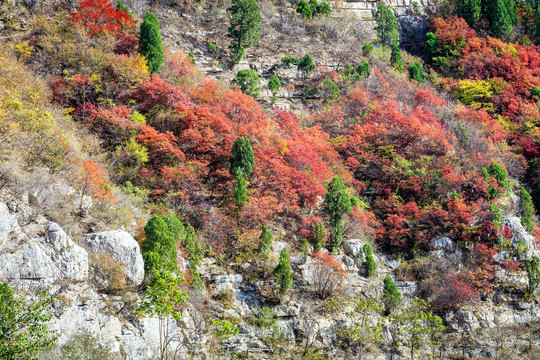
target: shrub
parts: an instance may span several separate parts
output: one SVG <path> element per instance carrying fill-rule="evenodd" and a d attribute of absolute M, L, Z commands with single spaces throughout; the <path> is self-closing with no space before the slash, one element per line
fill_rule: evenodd
<path fill-rule="evenodd" d="M 130 12 L 127 8 L 122 2 L 123 1 L 118 1 L 117 5 L 116 6 L 116 10 L 118 11 L 122 11 L 128 14 L 131 19 L 132 19 L 132 16 Z"/>
<path fill-rule="evenodd" d="M 478 293 L 461 273 L 456 273 L 444 275 L 442 279 L 440 279 L 440 286 L 435 289 L 435 298 L 432 304 L 432 307 L 435 312 L 441 313 L 449 311 L 456 311 L 462 306 L 471 303 L 476 302 L 480 300 Z"/>
<path fill-rule="evenodd" d="M 365 275 L 366 277 L 370 277 L 374 275 L 376 270 L 376 263 L 373 256 L 371 247 L 369 244 L 365 244 L 363 248 L 363 249 L 365 256 L 365 261 L 364 265 L 365 269 Z"/>
<path fill-rule="evenodd" d="M 191 265 L 198 266 L 203 258 L 204 258 L 205 248 L 203 244 L 200 241 L 197 234 L 192 226 L 188 223 L 186 227 L 185 236 L 184 240 L 182 244 L 185 249 L 187 250 L 188 254 L 188 259 L 191 263 Z"/>
<path fill-rule="evenodd" d="M 331 14 L 332 10 L 330 6 L 327 2 L 322 2 L 317 6 L 316 11 L 316 12 L 318 15 L 327 16 Z"/>
<path fill-rule="evenodd" d="M 256 98 L 260 96 L 260 80 L 257 74 L 252 70 L 248 69 L 238 71 L 237 75 L 233 81 L 234 84 L 238 85 L 243 93 L 250 96 Z"/>
<path fill-rule="evenodd" d="M 298 3 L 297 7 L 296 12 L 300 13 L 303 17 L 307 19 L 311 19 L 313 15 L 312 11 L 308 4 L 303 0 L 302 0 Z"/>
<path fill-rule="evenodd" d="M 145 269 L 152 271 L 157 271 L 163 269 L 173 272 L 177 272 L 177 254 L 174 236 L 168 228 L 167 224 L 161 216 L 153 216 L 147 223 L 144 229 L 145 234 L 145 238 L 141 246 L 141 248 L 145 262 Z"/>
<path fill-rule="evenodd" d="M 259 237 L 259 243 L 258 248 L 260 256 L 267 259 L 270 253 L 272 244 L 273 244 L 273 237 L 269 230 L 269 228 L 265 225 L 262 229 L 261 233 Z"/>
<path fill-rule="evenodd" d="M 508 179 L 508 174 L 505 168 L 502 164 L 497 163 L 493 160 L 488 170 L 489 174 L 495 177 L 496 180 L 499 185 L 504 191 L 508 191 L 509 186 Z"/>
<path fill-rule="evenodd" d="M 213 296 L 214 299 L 224 305 L 225 309 L 230 309 L 233 307 L 234 301 L 234 294 L 232 290 L 228 289 L 220 292 L 214 295 Z"/>
<path fill-rule="evenodd" d="M 298 67 L 298 68 L 302 73 L 304 77 L 305 78 L 309 77 L 312 71 L 317 67 L 311 56 L 312 55 L 306 54 L 303 59 L 299 62 Z"/>
<path fill-rule="evenodd" d="M 68 342 L 61 346 L 60 350 L 59 359 L 62 360 L 78 359 L 83 360 L 108 360 L 117 359 L 118 357 L 113 355 L 108 347 L 108 346 L 100 344 L 100 339 L 87 330 L 82 330 L 71 338 Z"/>
<path fill-rule="evenodd" d="M 217 46 L 213 43 L 209 43 L 208 45 L 208 49 L 211 54 L 216 54 L 217 52 Z"/>
<path fill-rule="evenodd" d="M 367 57 L 371 55 L 374 49 L 373 45 L 369 43 L 367 43 L 362 46 L 363 55 Z"/>
<path fill-rule="evenodd" d="M 390 58 L 390 62 L 393 67 L 399 71 L 403 71 L 403 64 L 400 51 L 398 45 L 394 45 L 392 48 L 391 56 Z"/>
<path fill-rule="evenodd" d="M 147 12 L 140 27 L 139 53 L 145 57 L 147 61 L 148 67 L 151 73 L 159 72 L 163 65 L 164 60 L 163 53 L 159 22 L 157 18 L 154 14 Z"/>
<path fill-rule="evenodd" d="M 424 80 L 425 74 L 424 76 L 424 71 L 422 66 L 419 61 L 414 61 L 409 67 L 408 69 L 410 78 L 417 81 L 417 82 L 422 83 Z"/>
<path fill-rule="evenodd" d="M 500 230 L 500 229 L 502 225 L 503 215 L 501 211 L 495 202 L 491 202 L 490 209 L 492 224 L 495 228 Z"/>
<path fill-rule="evenodd" d="M 540 267 L 539 269 L 540 259 L 536 256 L 532 256 L 531 260 L 526 260 L 525 265 L 525 269 L 527 274 L 528 280 L 528 284 L 526 292 L 525 297 L 529 299 L 533 296 L 536 290 L 540 284 Z"/>
<path fill-rule="evenodd" d="M 307 259 L 307 255 L 309 254 L 309 249 L 310 245 L 307 239 L 305 238 L 304 238 L 301 243 L 301 245 L 300 252 L 304 261 Z"/>
<path fill-rule="evenodd" d="M 334 99 L 338 98 L 340 94 L 340 92 L 339 88 L 336 83 L 335 83 L 327 76 L 324 81 L 323 85 L 328 98 Z"/>
<path fill-rule="evenodd" d="M 292 283 L 291 271 L 288 253 L 284 247 L 280 254 L 279 262 L 277 266 L 274 270 L 273 273 L 279 285 L 279 289 L 278 291 L 280 296 L 284 296 L 289 289 Z"/>
<path fill-rule="evenodd" d="M 534 220 L 535 210 L 534 205 L 532 201 L 532 198 L 525 188 L 521 187 L 520 202 L 522 211 L 521 222 L 524 228 L 530 233 L 534 232 L 535 224 Z"/>
<path fill-rule="evenodd" d="M 426 39 L 424 47 L 424 57 L 426 61 L 430 62 L 434 61 L 433 60 L 434 55 L 438 52 L 439 48 L 439 41 L 437 35 L 429 31 L 426 35 Z"/>
<path fill-rule="evenodd" d="M 313 233 L 313 252 L 315 253 L 322 249 L 324 246 L 326 242 L 327 235 L 323 224 L 321 223 L 316 223 L 314 235 Z"/>
<path fill-rule="evenodd" d="M 281 83 L 278 76 L 275 75 L 271 77 L 268 83 L 268 86 L 271 91 L 273 98 L 274 102 L 275 101 L 277 93 L 281 87 Z"/>
<path fill-rule="evenodd" d="M 301 60 L 295 57 L 285 56 L 282 58 L 282 62 L 287 66 L 285 67 L 289 68 L 293 67 L 290 65 L 298 65 L 301 61 Z"/>
<path fill-rule="evenodd" d="M 315 268 L 313 274 L 313 281 L 315 294 L 322 300 L 334 295 L 337 290 L 341 287 L 343 280 L 345 276 L 345 272 L 342 267 L 341 261 L 336 260 L 335 256 L 321 250 L 311 255 L 315 261 Z"/>
<path fill-rule="evenodd" d="M 399 304 L 401 300 L 401 294 L 397 288 L 392 278 L 388 275 L 384 278 L 383 287 L 383 302 L 385 306 L 385 310 L 387 314 L 391 313 L 396 309 Z"/>
<path fill-rule="evenodd" d="M 356 72 L 358 77 L 361 78 L 368 78 L 370 74 L 370 68 L 369 63 L 362 59 L 356 68 Z"/>
<path fill-rule="evenodd" d="M 78 2 L 79 9 L 71 15 L 73 21 L 80 23 L 87 29 L 91 36 L 102 33 L 107 33 L 116 34 L 122 31 L 122 29 L 133 26 L 135 24 L 127 10 L 115 8 L 110 0 L 86 0 Z"/>

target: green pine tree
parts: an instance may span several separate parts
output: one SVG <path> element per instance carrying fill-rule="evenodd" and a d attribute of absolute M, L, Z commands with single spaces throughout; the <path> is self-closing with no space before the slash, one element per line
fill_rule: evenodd
<path fill-rule="evenodd" d="M 334 227 L 334 232 L 332 236 L 332 250 L 333 252 L 337 251 L 343 240 L 343 225 L 342 223 L 343 215 L 352 211 L 352 205 L 350 197 L 347 192 L 346 188 L 341 178 L 336 176 L 331 181 L 328 186 L 325 198 L 325 211 L 329 216 Z"/>
<path fill-rule="evenodd" d="M 273 242 L 273 236 L 270 231 L 268 227 L 265 225 L 262 229 L 261 233 L 259 237 L 259 243 L 258 247 L 259 253 L 261 257 L 267 259 L 269 256 Z"/>
<path fill-rule="evenodd" d="M 408 69 L 409 73 L 409 77 L 413 80 L 415 80 L 420 83 L 424 82 L 424 77 L 425 77 L 423 68 L 419 61 L 414 61 L 411 65 L 410 64 Z"/>
<path fill-rule="evenodd" d="M 198 266 L 204 257 L 205 250 L 205 246 L 201 243 L 197 234 L 189 222 L 186 226 L 185 231 L 186 235 L 184 240 L 182 244 L 188 253 L 188 259 L 193 266 Z"/>
<path fill-rule="evenodd" d="M 493 176 L 494 176 L 498 184 L 504 191 L 508 191 L 509 187 L 508 176 L 508 174 L 504 166 L 494 161 L 493 161 L 488 169 L 488 173 Z"/>
<path fill-rule="evenodd" d="M 313 252 L 317 252 L 323 248 L 326 242 L 327 235 L 323 224 L 321 223 L 317 223 L 315 227 L 315 231 L 313 235 Z"/>
<path fill-rule="evenodd" d="M 391 65 L 400 72 L 403 71 L 404 66 L 402 60 L 400 49 L 399 49 L 398 45 L 393 45 L 390 60 Z"/>
<path fill-rule="evenodd" d="M 174 240 L 183 243 L 185 236 L 185 228 L 181 221 L 176 217 L 173 215 L 163 215 L 162 218 L 167 225 L 168 230 L 171 232 L 174 237 Z"/>
<path fill-rule="evenodd" d="M 400 36 L 398 31 L 399 27 L 397 20 L 395 16 L 391 10 L 384 4 L 380 3 L 378 6 L 378 9 L 375 16 L 376 24 L 375 30 L 379 36 L 379 39 L 382 44 L 392 47 L 399 45 Z"/>
<path fill-rule="evenodd" d="M 503 215 L 501 211 L 495 202 L 492 202 L 490 206 L 490 210 L 492 222 L 492 224 L 496 229 L 500 229 L 502 225 Z"/>
<path fill-rule="evenodd" d="M 248 69 L 238 71 L 236 76 L 232 82 L 240 87 L 241 91 L 245 94 L 250 96 L 257 99 L 260 95 L 261 88 L 260 84 L 260 80 L 257 74 L 252 70 Z"/>
<path fill-rule="evenodd" d="M 272 95 L 272 101 L 275 102 L 277 94 L 278 93 L 280 88 L 281 88 L 281 83 L 278 76 L 274 75 L 269 79 L 268 86 L 271 91 Z"/>
<path fill-rule="evenodd" d="M 243 58 L 245 49 L 255 45 L 259 42 L 260 36 L 260 23 L 263 21 L 259 11 L 259 7 L 255 0 L 233 0 L 231 5 L 227 10 L 231 15 L 227 36 L 231 39 L 231 43 L 229 47 L 234 64 L 237 63 Z"/>
<path fill-rule="evenodd" d="M 236 181 L 234 185 L 233 192 L 233 199 L 234 203 L 238 209 L 239 212 L 243 207 L 245 205 L 249 202 L 249 198 L 247 194 L 247 184 L 243 177 L 239 174 L 237 175 L 236 176 Z"/>
<path fill-rule="evenodd" d="M 145 239 L 141 245 L 141 248 L 145 262 L 146 269 L 154 272 L 163 269 L 173 272 L 177 272 L 177 254 L 175 241 L 175 237 L 169 229 L 167 224 L 161 216 L 153 216 L 147 223 L 144 228 L 145 234 Z"/>
<path fill-rule="evenodd" d="M 363 248 L 363 251 L 365 255 L 365 264 L 364 262 L 365 270 L 365 275 L 366 277 L 370 277 L 374 275 L 376 270 L 376 263 L 373 256 L 371 247 L 369 244 L 365 244 Z"/>
<path fill-rule="evenodd" d="M 149 69 L 151 73 L 159 72 L 161 70 L 164 61 L 159 21 L 155 15 L 149 12 L 147 12 L 140 27 L 139 52 L 142 55 L 146 58 Z"/>
<path fill-rule="evenodd" d="M 313 15 L 313 13 L 310 7 L 306 2 L 305 0 L 302 0 L 298 3 L 296 11 L 301 14 L 304 18 L 309 19 L 311 19 Z"/>
<path fill-rule="evenodd" d="M 532 201 L 532 198 L 525 188 L 521 187 L 520 202 L 522 211 L 521 222 L 524 228 L 531 234 L 534 230 L 535 224 L 534 220 L 535 210 L 534 205 Z"/>
<path fill-rule="evenodd" d="M 482 0 L 458 0 L 456 5 L 456 9 L 459 16 L 463 18 L 469 25 L 473 25 L 476 22 L 480 20 L 482 13 Z"/>
<path fill-rule="evenodd" d="M 439 50 L 440 45 L 439 42 L 437 35 L 429 31 L 426 35 L 426 39 L 424 49 L 424 59 L 428 62 L 433 62 L 433 59 Z"/>
<path fill-rule="evenodd" d="M 391 313 L 396 309 L 399 304 L 401 300 L 401 295 L 390 275 L 387 275 L 384 280 L 383 285 L 383 301 L 385 306 L 385 310 L 387 314 Z"/>
<path fill-rule="evenodd" d="M 239 175 L 246 179 L 250 179 L 252 174 L 255 163 L 254 153 L 248 138 L 246 137 L 237 137 L 233 145 L 231 152 L 232 155 L 230 161 L 230 172 L 234 175 L 238 176 Z"/>
<path fill-rule="evenodd" d="M 306 54 L 303 59 L 299 62 L 298 67 L 298 68 L 301 72 L 305 80 L 307 78 L 312 74 L 310 73 L 317 67 L 311 55 L 310 54 Z"/>
<path fill-rule="evenodd" d="M 539 267 L 540 263 L 540 259 L 536 256 L 532 256 L 531 260 L 525 260 L 525 268 L 527 275 L 528 280 L 528 284 L 527 289 L 525 294 L 525 298 L 529 299 L 533 296 L 537 289 L 540 284 L 540 269 Z"/>
<path fill-rule="evenodd" d="M 504 0 L 495 0 L 495 3 L 493 7 L 492 17 L 490 25 L 491 35 L 502 39 L 506 39 L 510 38 L 513 34 L 512 16 L 509 13 Z"/>
<path fill-rule="evenodd" d="M 277 266 L 274 270 L 273 273 L 279 285 L 279 295 L 282 296 L 286 294 L 290 287 L 292 283 L 291 271 L 288 253 L 284 247 L 280 254 L 279 262 Z"/>

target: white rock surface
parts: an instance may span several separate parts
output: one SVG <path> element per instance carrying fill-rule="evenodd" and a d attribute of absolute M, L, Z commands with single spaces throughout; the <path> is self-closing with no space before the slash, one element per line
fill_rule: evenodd
<path fill-rule="evenodd" d="M 354 259 L 356 259 L 359 254 L 363 254 L 363 248 L 364 244 L 361 240 L 357 239 L 351 239 L 344 242 L 343 247 L 345 254 L 353 258 Z"/>
<path fill-rule="evenodd" d="M 144 278 L 144 262 L 141 254 L 139 245 L 135 239 L 127 232 L 120 230 L 109 231 L 85 235 L 82 242 L 91 249 L 95 253 L 104 253 L 109 255 L 126 266 L 123 269 L 128 281 L 128 286 L 137 286 L 141 284 Z"/>

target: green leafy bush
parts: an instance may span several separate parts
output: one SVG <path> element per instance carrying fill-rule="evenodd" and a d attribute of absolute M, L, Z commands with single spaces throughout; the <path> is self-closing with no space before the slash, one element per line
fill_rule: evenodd
<path fill-rule="evenodd" d="M 392 313 L 399 304 L 401 300 L 401 295 L 390 275 L 387 275 L 384 280 L 383 287 L 383 302 L 385 306 L 385 310 L 387 314 Z"/>
<path fill-rule="evenodd" d="M 371 55 L 374 49 L 374 46 L 372 44 L 368 43 L 367 43 L 362 46 L 363 55 L 367 57 Z"/>
<path fill-rule="evenodd" d="M 535 224 L 534 220 L 535 210 L 534 205 L 532 201 L 532 198 L 525 188 L 521 188 L 520 198 L 521 210 L 522 208 L 521 222 L 524 228 L 531 234 L 534 230 Z"/>
<path fill-rule="evenodd" d="M 300 13 L 303 17 L 307 19 L 311 19 L 313 15 L 312 11 L 309 5 L 303 0 L 301 0 L 298 4 L 296 10 L 296 12 Z"/>
<path fill-rule="evenodd" d="M 365 244 L 363 248 L 363 249 L 365 256 L 365 261 L 364 265 L 365 269 L 365 275 L 366 277 L 370 277 L 374 275 L 376 270 L 376 263 L 373 256 L 371 247 L 369 244 Z"/>
<path fill-rule="evenodd" d="M 417 82 L 422 83 L 424 80 L 425 74 L 424 76 L 424 71 L 422 66 L 419 61 L 414 61 L 409 67 L 408 69 L 410 78 L 417 81 Z"/>
<path fill-rule="evenodd" d="M 257 74 L 253 70 L 249 69 L 239 70 L 236 76 L 234 80 L 233 78 L 233 83 L 239 86 L 241 90 L 244 94 L 252 96 L 254 98 L 258 98 L 260 95 L 261 86 L 260 85 L 260 80 Z"/>
<path fill-rule="evenodd" d="M 392 47 L 391 57 L 390 58 L 390 62 L 393 67 L 399 71 L 403 71 L 403 67 L 404 67 L 402 60 L 401 53 L 397 44 Z"/>
<path fill-rule="evenodd" d="M 287 68 L 292 68 L 292 65 L 297 65 L 302 61 L 298 58 L 289 56 L 285 56 L 282 58 L 282 62 L 286 65 Z"/>
<path fill-rule="evenodd" d="M 279 262 L 277 266 L 274 270 L 273 273 L 279 285 L 279 289 L 278 291 L 280 296 L 285 295 L 289 289 L 292 283 L 291 271 L 288 253 L 284 247 L 280 254 Z"/>
<path fill-rule="evenodd" d="M 306 54 L 303 59 L 302 59 L 298 65 L 298 68 L 302 73 L 304 77 L 305 78 L 309 77 L 312 71 L 317 67 L 313 59 L 310 54 Z"/>
<path fill-rule="evenodd" d="M 273 236 L 270 231 L 268 227 L 265 225 L 262 229 L 261 233 L 259 237 L 259 243 L 258 247 L 259 253 L 261 257 L 267 259 L 271 251 L 271 247 L 273 243 Z"/>
<path fill-rule="evenodd" d="M 280 88 L 281 88 L 281 83 L 278 76 L 274 75 L 269 79 L 268 86 L 271 91 L 274 102 L 275 101 L 277 93 L 278 93 Z"/>
<path fill-rule="evenodd" d="M 316 223 L 314 235 L 313 233 L 313 253 L 317 252 L 323 248 L 326 242 L 327 235 L 323 224 L 321 223 Z"/>

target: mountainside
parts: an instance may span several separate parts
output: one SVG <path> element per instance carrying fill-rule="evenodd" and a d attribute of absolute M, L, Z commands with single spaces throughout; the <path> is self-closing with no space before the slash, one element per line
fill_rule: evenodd
<path fill-rule="evenodd" d="M 236 0 L 232 2 L 126 1 L 83 1 L 3 2 L 0 8 L 0 136 L 0 299 L 0 359 L 110 358 L 135 359 L 387 359 L 442 358 L 540 359 L 538 287 L 540 283 L 540 248 L 535 206 L 539 199 L 540 47 L 533 44 L 538 9 L 507 1 L 382 4 L 370 2 L 299 2 Z"/>

